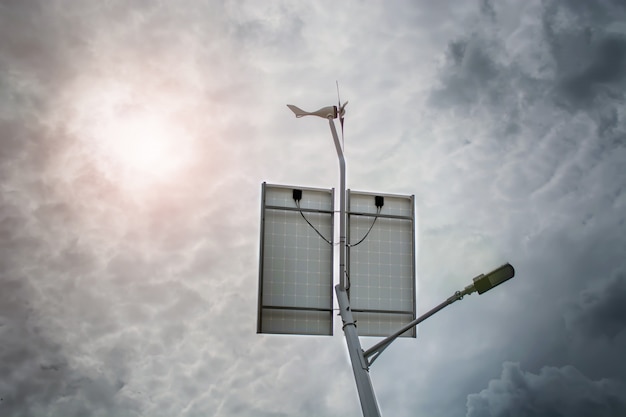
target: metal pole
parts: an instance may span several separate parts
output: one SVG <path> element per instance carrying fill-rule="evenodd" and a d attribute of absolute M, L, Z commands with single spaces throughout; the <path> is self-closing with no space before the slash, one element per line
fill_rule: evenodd
<path fill-rule="evenodd" d="M 381 417 L 372 384 L 370 378 L 368 365 L 363 353 L 358 336 L 355 324 L 346 291 L 338 285 L 335 288 L 343 324 L 343 329 L 353 370 L 354 375 L 362 411 L 364 417 Z"/>
<path fill-rule="evenodd" d="M 339 258 L 340 262 L 339 267 L 339 284 L 344 291 L 348 287 L 347 282 L 345 259 L 346 259 L 346 175 L 346 166 L 343 151 L 339 141 L 333 118 L 329 116 L 328 120 L 335 145 L 339 161 L 340 175 L 340 187 L 339 191 L 340 197 L 340 219 L 339 224 L 340 230 L 339 235 L 340 253 Z"/>
<path fill-rule="evenodd" d="M 381 417 L 375 395 L 369 375 L 369 369 L 360 344 L 355 322 L 353 318 L 346 289 L 347 280 L 345 260 L 346 254 L 346 209 L 345 205 L 346 185 L 345 160 L 334 123 L 333 117 L 329 117 L 329 124 L 339 159 L 340 173 L 340 216 L 339 249 L 340 253 L 339 282 L 335 289 L 343 323 L 343 329 L 352 366 L 362 411 L 364 417 Z"/>

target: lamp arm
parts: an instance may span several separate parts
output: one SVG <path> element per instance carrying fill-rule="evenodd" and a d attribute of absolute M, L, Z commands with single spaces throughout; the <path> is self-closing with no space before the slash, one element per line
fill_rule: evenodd
<path fill-rule="evenodd" d="M 416 326 L 420 323 L 451 304 L 463 298 L 463 296 L 467 295 L 475 291 L 474 285 L 469 285 L 462 291 L 458 291 L 452 296 L 440 304 L 404 326 L 393 334 L 366 350 L 363 354 L 369 365 L 371 365 L 392 342 L 405 332 Z"/>

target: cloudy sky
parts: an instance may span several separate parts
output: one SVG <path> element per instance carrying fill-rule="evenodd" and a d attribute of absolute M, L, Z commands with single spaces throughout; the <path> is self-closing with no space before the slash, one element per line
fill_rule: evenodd
<path fill-rule="evenodd" d="M 467 297 L 420 325 L 418 339 L 396 341 L 373 366 L 370 373 L 384 416 L 626 416 L 626 104 L 626 4 L 621 0 L 388 1 L 126 1 L 0 0 L 0 416 L 359 416 L 360 409 L 341 329 L 336 325 L 334 337 L 256 335 L 261 182 L 328 188 L 337 187 L 337 159 L 326 122 L 313 118 L 295 119 L 285 103 L 311 110 L 336 103 L 335 80 L 347 105 L 345 141 L 350 189 L 415 195 L 418 219 L 418 310 L 423 313 L 466 285 L 472 277 L 510 261 L 516 268 L 516 278 L 488 294 Z"/>

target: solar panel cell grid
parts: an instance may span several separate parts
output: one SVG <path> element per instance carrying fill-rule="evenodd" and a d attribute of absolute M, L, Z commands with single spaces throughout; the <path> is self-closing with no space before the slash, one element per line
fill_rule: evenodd
<path fill-rule="evenodd" d="M 413 196 L 397 196 L 385 195 L 384 204 L 377 219 L 377 208 L 375 204 L 375 194 L 349 191 L 348 220 L 349 243 L 359 242 L 376 220 L 367 238 L 357 245 L 349 248 L 348 276 L 350 277 L 350 300 L 352 309 L 358 319 L 358 334 L 364 336 L 388 336 L 415 317 L 414 221 Z M 416 332 L 410 331 L 406 336 L 414 336 Z"/>
<path fill-rule="evenodd" d="M 259 304 L 258 333 L 312 334 L 332 334 L 332 263 L 333 247 L 318 235 L 302 216 L 293 198 L 293 187 L 275 186 L 263 184 L 261 248 L 261 263 L 259 283 Z M 333 190 L 325 190 L 300 188 L 302 192 L 302 197 L 299 203 L 306 218 L 323 236 L 332 241 L 333 231 Z"/>

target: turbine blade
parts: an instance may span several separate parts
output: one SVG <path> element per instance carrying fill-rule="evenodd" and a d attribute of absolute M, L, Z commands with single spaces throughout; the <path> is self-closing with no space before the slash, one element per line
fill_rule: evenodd
<path fill-rule="evenodd" d="M 338 102 L 338 108 L 340 109 L 342 108 L 341 103 L 339 92 L 338 84 L 338 80 L 336 80 L 336 86 Z"/>
<path fill-rule="evenodd" d="M 343 117 L 345 113 L 345 108 L 348 103 L 348 101 L 346 101 L 339 109 L 339 113 L 341 117 Z"/>
<path fill-rule="evenodd" d="M 344 117 L 340 117 L 341 130 L 342 144 L 344 143 Z"/>

